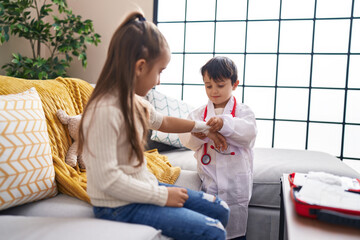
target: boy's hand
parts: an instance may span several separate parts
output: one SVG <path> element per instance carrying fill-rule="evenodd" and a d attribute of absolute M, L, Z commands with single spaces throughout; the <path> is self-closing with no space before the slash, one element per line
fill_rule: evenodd
<path fill-rule="evenodd" d="M 207 137 L 214 141 L 215 147 L 215 148 L 219 150 L 224 151 L 226 150 L 228 146 L 226 140 L 224 136 L 217 132 L 209 132 L 208 136 Z"/>
<path fill-rule="evenodd" d="M 189 197 L 185 188 L 173 187 L 167 187 L 168 193 L 168 198 L 165 206 L 172 207 L 183 207 L 184 204 Z"/>
<path fill-rule="evenodd" d="M 212 132 L 216 132 L 220 130 L 223 126 L 223 119 L 219 117 L 213 117 L 209 119 L 206 124 L 211 127 L 210 130 Z"/>
<path fill-rule="evenodd" d="M 192 133 L 191 134 L 200 139 L 203 139 L 207 137 L 204 133 L 199 132 L 195 133 L 194 132 Z"/>

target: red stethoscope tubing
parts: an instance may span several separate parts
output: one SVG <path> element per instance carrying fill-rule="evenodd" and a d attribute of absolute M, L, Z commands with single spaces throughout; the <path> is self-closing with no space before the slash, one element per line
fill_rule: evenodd
<path fill-rule="evenodd" d="M 210 145 L 210 148 L 224 155 L 235 155 L 235 152 L 226 153 L 222 153 L 217 150 L 213 145 Z"/>
<path fill-rule="evenodd" d="M 203 165 L 208 165 L 211 161 L 211 157 L 207 152 L 207 143 L 204 143 L 204 149 L 203 154 L 201 158 L 201 161 Z M 234 101 L 234 105 L 231 114 L 234 118 L 235 116 L 236 102 L 236 98 L 234 97 L 233 96 Z M 207 107 L 206 105 L 204 113 L 204 117 L 203 120 L 206 121 L 207 111 Z M 234 151 L 229 154 L 226 155 L 235 155 Z M 212 147 L 211 145 L 212 149 L 214 149 L 213 145 Z"/>

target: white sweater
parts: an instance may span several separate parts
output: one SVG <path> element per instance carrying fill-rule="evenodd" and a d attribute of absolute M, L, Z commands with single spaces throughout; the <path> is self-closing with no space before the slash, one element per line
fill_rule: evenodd
<path fill-rule="evenodd" d="M 146 161 L 139 167 L 135 167 L 139 162 L 134 152 L 130 163 L 128 159 L 131 146 L 127 138 L 122 113 L 118 105 L 116 96 L 109 95 L 99 100 L 96 107 L 94 102 L 89 107 L 83 123 L 85 138 L 83 157 L 86 164 L 87 178 L 87 189 L 91 202 L 94 206 L 111 207 L 117 207 L 126 205 L 132 203 L 144 203 L 165 206 L 169 194 L 165 186 L 158 186 L 158 182 L 154 175 L 147 170 Z M 154 109 L 151 104 L 144 100 L 137 95 L 136 98 L 145 103 L 148 107 L 150 115 L 149 124 L 151 129 L 157 129 L 162 125 L 163 116 Z M 144 130 L 140 127 L 137 132 L 142 136 Z M 140 121 L 136 126 L 141 126 Z"/>

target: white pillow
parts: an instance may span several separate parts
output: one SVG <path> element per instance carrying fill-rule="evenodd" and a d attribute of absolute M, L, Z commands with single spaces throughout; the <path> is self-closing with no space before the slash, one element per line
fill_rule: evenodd
<path fill-rule="evenodd" d="M 0 210 L 49 197 L 57 194 L 57 189 L 55 179 L 55 173 L 52 158 L 47 129 L 46 120 L 40 97 L 34 87 L 22 93 L 5 95 L 0 95 Z"/>
<path fill-rule="evenodd" d="M 193 109 L 193 107 L 184 102 L 168 96 L 154 89 L 151 89 L 145 98 L 153 105 L 156 110 L 164 115 L 181 118 L 185 118 L 186 119 L 189 114 Z M 151 140 L 165 144 L 169 145 L 169 146 L 181 148 L 184 147 L 181 143 L 179 138 L 177 134 L 171 134 L 153 130 L 151 136 Z"/>

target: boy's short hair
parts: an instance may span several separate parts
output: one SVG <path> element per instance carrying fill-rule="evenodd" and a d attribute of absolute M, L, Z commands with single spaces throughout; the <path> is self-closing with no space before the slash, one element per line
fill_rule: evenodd
<path fill-rule="evenodd" d="M 221 81 L 225 79 L 231 79 L 232 86 L 238 79 L 237 72 L 237 68 L 235 64 L 230 58 L 219 56 L 218 56 L 209 60 L 201 69 L 201 73 L 203 77 L 204 77 L 206 73 L 208 74 L 209 78 L 216 82 Z"/>

